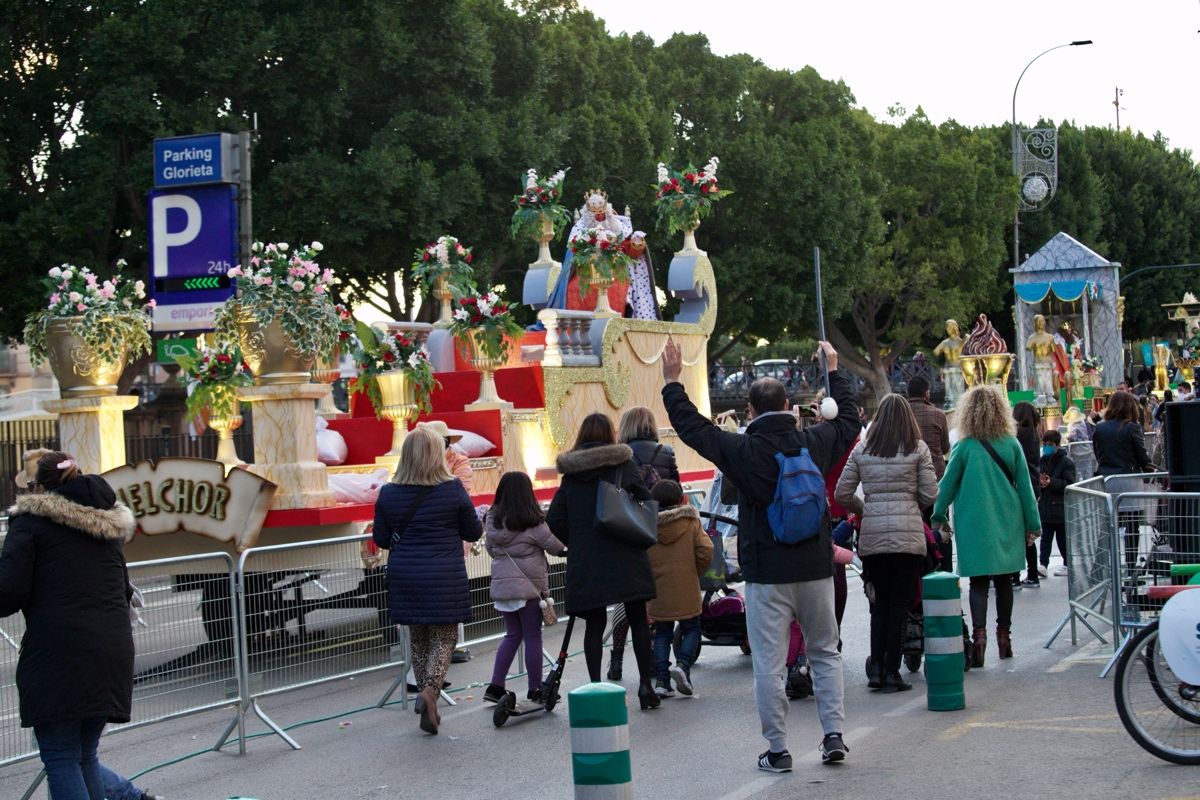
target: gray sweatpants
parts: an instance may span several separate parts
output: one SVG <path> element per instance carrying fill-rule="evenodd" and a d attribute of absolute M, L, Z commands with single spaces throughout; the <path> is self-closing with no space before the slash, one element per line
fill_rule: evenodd
<path fill-rule="evenodd" d="M 745 590 L 747 619 L 755 681 L 755 693 L 763 734 L 772 752 L 786 750 L 786 719 L 789 706 L 785 691 L 786 665 L 790 623 L 797 620 L 803 631 L 819 719 L 825 734 L 844 732 L 844 679 L 841 655 L 837 648 L 839 635 L 835 614 L 833 581 L 831 577 L 826 579 L 782 584 L 746 583 Z"/>

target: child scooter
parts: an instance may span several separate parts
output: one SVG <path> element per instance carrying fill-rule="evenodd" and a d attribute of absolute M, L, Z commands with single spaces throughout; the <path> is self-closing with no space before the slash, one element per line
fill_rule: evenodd
<path fill-rule="evenodd" d="M 493 714 L 493 723 L 495 727 L 501 727 L 512 717 L 519 717 L 540 711 L 551 712 L 557 704 L 560 698 L 559 691 L 567 657 L 570 639 L 572 634 L 575 616 L 568 617 L 564 637 L 557 660 L 542 682 L 542 702 L 519 703 L 516 694 L 508 690 L 495 707 Z"/>

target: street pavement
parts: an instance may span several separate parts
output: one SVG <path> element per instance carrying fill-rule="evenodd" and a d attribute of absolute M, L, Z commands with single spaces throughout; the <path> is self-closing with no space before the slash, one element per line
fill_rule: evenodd
<path fill-rule="evenodd" d="M 1015 659 L 998 661 L 992 632 L 986 666 L 966 675 L 967 709 L 941 713 L 926 711 L 923 676 L 911 675 L 914 691 L 887 695 L 868 691 L 862 666 L 869 650 L 867 604 L 855 577 L 843 627 L 848 757 L 841 765 L 821 765 L 817 747 L 822 737 L 812 698 L 792 702 L 788 725 L 795 770 L 786 776 L 758 772 L 755 758 L 765 747 L 754 708 L 750 659 L 735 648 L 706 647 L 693 671 L 697 697 L 666 699 L 661 710 L 641 713 L 631 692 L 630 728 L 635 797 L 704 800 L 895 797 L 958 800 L 992 798 L 1200 798 L 1200 768 L 1170 765 L 1145 753 L 1125 733 L 1115 713 L 1111 680 L 1097 677 L 1111 651 L 1081 629 L 1079 646 L 1071 646 L 1069 629 L 1047 650 L 1042 645 L 1066 610 L 1066 578 L 1052 578 L 1017 594 L 1013 628 Z M 419 733 L 415 714 L 396 705 L 373 708 L 396 675 L 383 671 L 262 699 L 262 708 L 282 726 L 322 719 L 290 730 L 304 749 L 295 752 L 273 734 L 252 739 L 244 756 L 235 745 L 220 753 L 207 752 L 230 718 L 228 712 L 212 712 L 113 735 L 101 742 L 102 761 L 127 775 L 155 767 L 135 783 L 172 800 L 367 798 L 571 798 L 572 788 L 566 701 L 552 714 L 529 715 L 494 729 L 481 686 L 490 674 L 493 646 L 480 646 L 471 662 L 450 669 L 458 706 L 444 709 L 440 736 Z M 35 761 L 0 769 L 0 798 L 19 798 L 39 771 Z M 564 690 L 587 680 L 581 655 L 568 664 Z M 562 624 L 547 631 L 547 650 L 557 649 Z M 631 652 L 626 653 L 625 676 L 636 674 Z M 250 714 L 246 725 L 255 733 L 266 729 Z M 523 677 L 509 684 L 524 692 Z"/>

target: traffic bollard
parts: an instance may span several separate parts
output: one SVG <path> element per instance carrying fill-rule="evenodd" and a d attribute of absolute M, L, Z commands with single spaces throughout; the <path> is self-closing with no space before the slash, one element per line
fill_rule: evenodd
<path fill-rule="evenodd" d="M 575 800 L 632 800 L 631 766 L 625 688 L 609 683 L 591 683 L 568 692 L 569 721 L 571 737 Z"/>
<path fill-rule="evenodd" d="M 922 578 L 922 588 L 925 638 L 924 669 L 927 685 L 927 708 L 932 711 L 951 711 L 965 708 L 964 673 L 964 661 L 961 596 L 958 574 L 945 572 L 934 572 Z"/>

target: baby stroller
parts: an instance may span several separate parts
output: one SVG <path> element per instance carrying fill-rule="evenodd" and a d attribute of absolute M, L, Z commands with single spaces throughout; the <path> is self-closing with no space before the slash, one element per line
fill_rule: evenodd
<path fill-rule="evenodd" d="M 723 537 L 715 528 L 715 522 L 737 527 L 737 519 L 701 510 L 700 516 L 708 520 L 707 532 L 714 545 L 713 557 L 708 571 L 699 579 L 703 593 L 700 622 L 702 642 L 712 646 L 737 646 L 747 656 L 751 652 L 747 630 L 744 598 L 729 584 L 740 582 L 741 578 L 740 572 L 730 572 L 727 562 Z M 675 649 L 679 648 L 681 631 L 676 630 Z"/>

